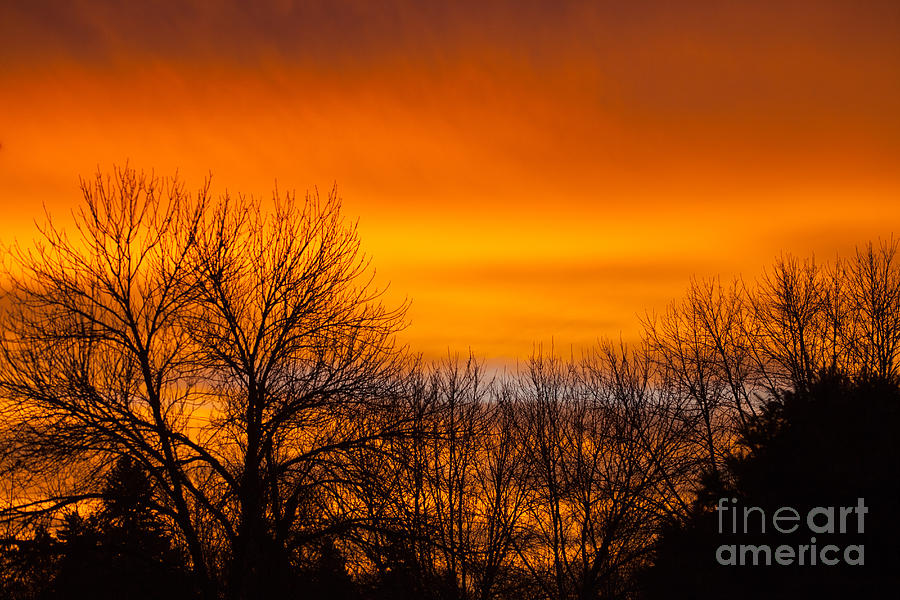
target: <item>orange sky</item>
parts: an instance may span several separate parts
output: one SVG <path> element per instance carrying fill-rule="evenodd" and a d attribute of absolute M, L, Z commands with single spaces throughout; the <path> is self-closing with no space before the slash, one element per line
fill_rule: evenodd
<path fill-rule="evenodd" d="M 782 250 L 827 257 L 900 228 L 900 2 L 756 2 L 501 3 L 345 2 L 148 2 L 146 7 L 119 7 L 111 2 L 3 2 L 0 14 L 0 240 L 30 239 L 43 202 L 56 214 L 78 202 L 77 177 L 124 162 L 166 175 L 177 169 L 192 184 L 212 171 L 214 188 L 268 195 L 276 179 L 281 188 L 329 188 L 336 181 L 348 215 L 359 218 L 363 241 L 393 299 L 412 298 L 411 325 L 402 337 L 431 356 L 470 346 L 483 356 L 505 359 L 528 356 L 534 342 L 554 340 L 557 347 L 589 343 L 601 336 L 637 336 L 637 315 L 682 294 L 690 275 L 754 276 Z"/>

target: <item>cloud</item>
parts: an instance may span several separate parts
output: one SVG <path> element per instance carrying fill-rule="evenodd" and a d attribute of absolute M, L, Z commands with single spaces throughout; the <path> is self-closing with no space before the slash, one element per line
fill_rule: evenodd
<path fill-rule="evenodd" d="M 514 354 L 558 330 L 581 339 L 632 327 L 633 315 L 681 293 L 689 275 L 756 273 L 781 249 L 830 250 L 839 239 L 875 237 L 899 217 L 900 161 L 900 3 L 882 0 L 858 5 L 835 0 L 768 3 L 679 2 L 421 1 L 122 2 L 34 0 L 0 3 L 0 57 L 4 114 L 0 160 L 1 237 L 28 239 L 43 203 L 63 216 L 78 199 L 76 178 L 124 161 L 166 174 L 178 170 L 193 184 L 212 170 L 214 188 L 266 195 L 277 178 L 281 188 L 329 188 L 336 180 L 349 215 L 361 217 L 364 245 L 399 295 L 413 297 L 415 328 L 420 339 L 471 339 Z"/>

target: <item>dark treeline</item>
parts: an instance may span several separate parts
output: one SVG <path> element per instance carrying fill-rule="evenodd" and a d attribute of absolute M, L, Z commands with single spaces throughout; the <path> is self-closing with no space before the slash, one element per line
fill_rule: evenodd
<path fill-rule="evenodd" d="M 395 343 L 406 309 L 384 307 L 353 224 L 342 219 L 338 197 L 212 198 L 207 187 L 192 196 L 179 184 L 126 169 L 82 183 L 84 201 L 75 214 L 78 228 L 63 231 L 48 220 L 35 247 L 12 249 L 0 328 L 0 470 L 3 486 L 0 593 L 9 598 L 346 598 L 525 599 L 699 597 L 705 581 L 716 581 L 715 597 L 728 596 L 729 574 L 707 564 L 716 547 L 703 530 L 720 493 L 751 499 L 791 492 L 801 473 L 823 473 L 813 491 L 824 494 L 838 481 L 850 495 L 895 493 L 877 482 L 896 476 L 896 447 L 880 443 L 895 424 L 900 344 L 900 265 L 895 241 L 870 245 L 825 265 L 784 256 L 757 282 L 692 281 L 686 297 L 645 321 L 643 342 L 633 347 L 603 343 L 576 359 L 541 349 L 515 372 L 491 373 L 473 356 L 426 364 Z M 816 454 L 814 440 L 850 429 L 837 453 Z"/>

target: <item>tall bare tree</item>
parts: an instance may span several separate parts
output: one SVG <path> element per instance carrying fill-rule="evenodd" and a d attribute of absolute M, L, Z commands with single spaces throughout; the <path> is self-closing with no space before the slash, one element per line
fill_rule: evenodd
<path fill-rule="evenodd" d="M 271 205 L 248 198 L 211 200 L 206 185 L 193 200 L 177 181 L 156 179 L 127 168 L 82 184 L 84 204 L 75 214 L 76 238 L 49 222 L 35 248 L 15 251 L 4 313 L 0 387 L 4 394 L 3 473 L 20 478 L 18 501 L 3 512 L 10 517 L 35 515 L 96 497 L 95 476 L 120 455 L 130 455 L 150 472 L 160 513 L 167 515 L 189 551 L 197 578 L 208 595 L 213 594 L 213 573 L 228 556 L 229 590 L 234 597 L 251 597 L 278 578 L 294 544 L 330 526 L 311 505 L 327 506 L 329 493 L 337 492 L 343 453 L 394 433 L 394 422 L 376 415 L 391 414 L 391 384 L 402 357 L 392 338 L 401 325 L 405 306 L 390 311 L 381 305 L 354 226 L 343 221 L 335 192 L 326 199 L 275 195 Z"/>
<path fill-rule="evenodd" d="M 26 517 L 45 514 L 71 504 L 96 498 L 98 475 L 120 455 L 131 455 L 152 475 L 160 510 L 169 516 L 191 554 L 194 571 L 203 586 L 210 582 L 208 561 L 194 516 L 196 495 L 191 460 L 202 459 L 207 453 L 185 430 L 197 407 L 190 374 L 184 368 L 189 342 L 177 321 L 192 299 L 189 281 L 193 278 L 191 256 L 195 249 L 202 213 L 209 201 L 206 187 L 193 202 L 180 184 L 122 169 L 109 176 L 81 182 L 84 203 L 76 212 L 74 237 L 48 220 L 34 249 L 15 248 L 5 298 L 0 370 L 0 388 L 3 392 L 3 473 L 17 482 L 17 497 L 3 515 Z"/>
<path fill-rule="evenodd" d="M 855 343 L 851 345 L 858 362 L 858 368 L 864 375 L 885 379 L 896 379 L 898 375 L 898 358 L 900 354 L 900 259 L 897 255 L 898 241 L 891 239 L 876 246 L 870 242 L 863 249 L 858 249 L 850 264 L 847 277 L 857 328 L 851 338 Z"/>

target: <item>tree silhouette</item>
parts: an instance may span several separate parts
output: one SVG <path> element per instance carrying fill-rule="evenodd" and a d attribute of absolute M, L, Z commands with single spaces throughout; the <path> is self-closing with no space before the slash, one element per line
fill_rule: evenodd
<path fill-rule="evenodd" d="M 153 506 L 152 485 L 145 472 L 128 457 L 121 457 L 109 474 L 100 510 L 86 518 L 75 512 L 67 514 L 63 528 L 56 534 L 60 541 L 58 570 L 47 598 L 65 599 L 86 597 L 103 598 L 189 598 L 194 596 L 185 560 L 181 552 L 175 547 Z"/>
<path fill-rule="evenodd" d="M 30 543 L 20 543 L 16 549 L 6 553 L 7 568 L 18 571 L 21 580 L 17 590 L 7 585 L 6 592 L 12 597 L 64 600 L 88 597 L 107 599 L 191 598 L 195 596 L 184 555 L 174 544 L 154 507 L 151 491 L 152 485 L 145 472 L 128 457 L 121 457 L 108 474 L 99 506 L 85 517 L 75 510 L 65 514 L 62 525 L 52 536 L 44 529 L 39 529 Z"/>
<path fill-rule="evenodd" d="M 48 218 L 34 247 L 12 250 L 0 314 L 0 529 L 0 591 L 9 598 L 132 597 L 268 598 L 272 597 L 431 598 L 438 600 L 638 598 L 641 582 L 656 597 L 788 596 L 801 588 L 832 592 L 896 582 L 883 566 L 895 558 L 889 499 L 896 497 L 896 441 L 900 337 L 900 268 L 893 239 L 827 265 L 784 256 L 756 283 L 692 280 L 686 297 L 644 321 L 643 342 L 632 348 L 604 343 L 576 358 L 537 350 L 522 369 L 490 375 L 475 355 L 428 364 L 395 343 L 407 307 L 385 308 L 354 224 L 344 220 L 335 191 L 324 197 L 275 193 L 271 202 L 240 196 L 212 197 L 208 182 L 193 196 L 176 180 L 158 179 L 127 168 L 82 183 L 83 200 L 69 229 Z M 715 532 L 713 507 L 723 495 L 770 510 L 780 505 L 852 504 L 864 496 L 870 509 L 866 569 L 745 571 L 723 570 L 711 561 L 724 538 Z"/>
<path fill-rule="evenodd" d="M 729 459 L 726 479 L 710 483 L 700 493 L 694 510 L 686 523 L 673 523 L 658 544 L 655 567 L 649 571 L 647 582 L 649 598 L 794 598 L 799 597 L 844 598 L 850 595 L 877 597 L 883 590 L 896 589 L 900 580 L 894 567 L 900 555 L 896 546 L 898 527 L 894 512 L 900 485 L 890 474 L 898 472 L 900 452 L 895 432 L 900 424 L 900 389 L 894 382 L 868 378 L 852 382 L 842 375 L 825 374 L 812 381 L 808 390 L 786 393 L 782 399 L 774 400 L 742 432 L 743 451 Z M 865 565 L 824 566 L 722 566 L 716 562 L 716 549 L 723 544 L 750 544 L 791 545 L 810 544 L 810 533 L 803 527 L 793 534 L 779 534 L 769 529 L 764 536 L 757 530 L 733 535 L 727 525 L 722 535 L 715 507 L 719 498 L 735 498 L 741 506 L 760 506 L 771 517 L 779 507 L 794 507 L 802 516 L 815 507 L 851 507 L 862 497 L 868 510 L 861 534 L 855 524 L 844 534 L 815 534 L 819 549 L 830 543 L 843 547 L 849 544 L 865 545 Z"/>
<path fill-rule="evenodd" d="M 353 226 L 345 224 L 334 192 L 325 200 L 276 195 L 269 211 L 260 201 L 246 198 L 212 200 L 205 186 L 193 200 L 177 181 L 161 181 L 125 168 L 81 185 L 85 202 L 75 214 L 75 238 L 48 221 L 34 250 L 15 250 L 0 345 L 0 388 L 4 394 L 2 472 L 21 494 L 4 513 L 11 519 L 36 518 L 101 498 L 97 475 L 117 457 L 129 456 L 147 471 L 156 505 L 188 552 L 193 573 L 208 598 L 216 595 L 216 581 L 226 580 L 232 597 L 248 597 L 281 580 L 273 570 L 290 563 L 292 549 L 335 526 L 326 508 L 340 490 L 342 454 L 397 433 L 391 386 L 401 360 L 392 340 L 404 312 L 382 308 Z"/>

